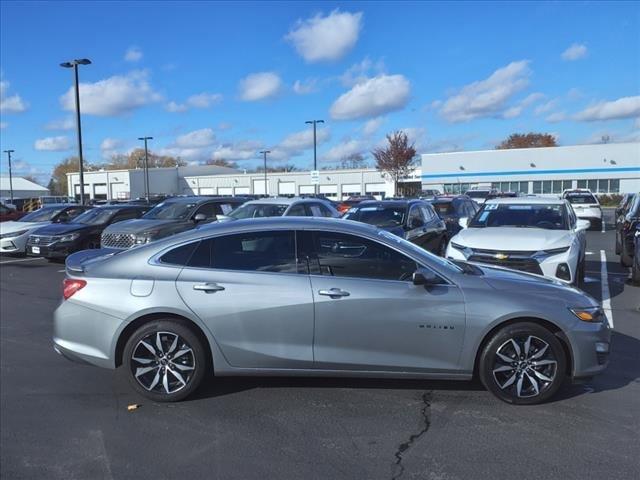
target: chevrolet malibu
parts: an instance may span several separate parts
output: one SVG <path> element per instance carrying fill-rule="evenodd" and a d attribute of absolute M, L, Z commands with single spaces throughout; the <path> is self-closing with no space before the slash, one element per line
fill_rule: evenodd
<path fill-rule="evenodd" d="M 54 350 L 68 358 L 112 369 L 122 366 L 135 390 L 154 401 L 178 401 L 193 393 L 206 376 L 271 375 L 385 377 L 469 380 L 476 374 L 490 392 L 509 404 L 536 404 L 552 397 L 566 380 L 590 377 L 603 371 L 608 361 L 610 331 L 605 315 L 593 297 L 560 282 L 517 271 L 442 259 L 395 235 L 363 223 L 325 218 L 278 217 L 219 223 L 117 253 L 98 249 L 74 253 L 67 260 L 62 302 L 54 314 Z"/>

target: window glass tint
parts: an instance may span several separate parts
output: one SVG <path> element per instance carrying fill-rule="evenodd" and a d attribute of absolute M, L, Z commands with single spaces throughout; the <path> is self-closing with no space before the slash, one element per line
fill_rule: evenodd
<path fill-rule="evenodd" d="M 440 203 L 432 203 L 433 207 L 439 215 L 441 217 L 452 215 L 456 214 L 455 213 L 453 205 L 453 202 L 444 202 Z"/>
<path fill-rule="evenodd" d="M 417 228 L 424 225 L 424 219 L 421 211 L 417 206 L 413 206 L 410 210 L 408 219 L 407 224 L 410 228 Z"/>
<path fill-rule="evenodd" d="M 171 250 L 160 257 L 160 262 L 167 264 L 182 266 L 186 265 L 189 259 L 199 242 L 195 242 L 180 246 Z"/>
<path fill-rule="evenodd" d="M 594 196 L 588 193 L 580 193 L 572 194 L 570 193 L 566 195 L 566 199 L 572 204 L 596 204 L 598 203 Z"/>
<path fill-rule="evenodd" d="M 282 216 L 289 205 L 283 204 L 251 203 L 248 203 L 239 207 L 229 214 L 231 218 L 239 219 L 269 217 Z"/>
<path fill-rule="evenodd" d="M 310 216 L 318 217 L 322 217 L 325 216 L 322 211 L 321 206 L 317 204 L 309 204 L 308 207 L 310 212 Z"/>
<path fill-rule="evenodd" d="M 287 213 L 287 216 L 307 216 L 307 213 L 305 209 L 304 204 L 300 203 L 292 206 Z"/>
<path fill-rule="evenodd" d="M 406 207 L 386 206 L 377 206 L 372 206 L 354 207 L 345 214 L 343 218 L 370 224 L 382 227 L 390 227 L 403 225 L 406 213 Z"/>
<path fill-rule="evenodd" d="M 208 220 L 209 219 L 215 218 L 217 214 L 223 214 L 218 204 L 214 203 L 209 203 L 201 206 L 197 209 L 196 214 L 204 214 Z"/>
<path fill-rule="evenodd" d="M 188 264 L 190 267 L 205 268 L 211 268 L 212 261 L 212 255 L 211 255 L 213 244 L 213 239 L 201 240 L 190 259 Z"/>
<path fill-rule="evenodd" d="M 338 277 L 349 277 L 388 280 L 395 280 L 410 281 L 412 276 L 416 269 L 416 263 L 412 260 L 398 252 L 378 243 L 356 236 L 330 232 L 316 232 L 314 242 L 321 273 Z"/>
<path fill-rule="evenodd" d="M 425 220 L 428 222 L 433 220 L 435 216 L 436 216 L 432 206 L 430 205 L 420 205 L 419 207 Z"/>
<path fill-rule="evenodd" d="M 563 204 L 490 204 L 484 204 L 481 210 L 473 219 L 469 225 L 470 228 L 503 227 L 540 228 L 554 230 L 564 230 L 568 229 L 565 214 L 565 208 Z"/>
<path fill-rule="evenodd" d="M 26 215 L 18 220 L 21 222 L 42 222 L 51 220 L 54 216 L 60 213 L 65 207 L 61 207 L 59 208 L 42 208 Z"/>

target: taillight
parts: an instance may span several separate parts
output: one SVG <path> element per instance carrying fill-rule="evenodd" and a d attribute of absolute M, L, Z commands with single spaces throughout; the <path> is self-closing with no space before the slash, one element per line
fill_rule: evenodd
<path fill-rule="evenodd" d="M 64 300 L 68 299 L 72 296 L 78 291 L 82 289 L 88 283 L 84 280 L 80 280 L 76 279 L 65 278 L 63 282 L 63 296 Z"/>

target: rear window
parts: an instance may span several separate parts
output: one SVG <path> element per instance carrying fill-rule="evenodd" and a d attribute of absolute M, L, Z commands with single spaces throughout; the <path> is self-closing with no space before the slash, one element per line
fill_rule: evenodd
<path fill-rule="evenodd" d="M 192 254 L 200 242 L 193 242 L 188 244 L 180 246 L 171 250 L 159 258 L 160 262 L 171 265 L 183 266 L 187 265 Z"/>
<path fill-rule="evenodd" d="M 572 204 L 597 204 L 598 202 L 594 196 L 590 194 L 567 194 L 566 199 Z"/>
<path fill-rule="evenodd" d="M 404 224 L 406 213 L 406 207 L 388 206 L 365 206 L 363 207 L 354 207 L 347 212 L 343 218 L 361 222 L 381 227 L 392 227 Z"/>
<path fill-rule="evenodd" d="M 445 216 L 453 215 L 454 211 L 453 206 L 451 202 L 448 202 L 444 203 L 432 203 L 433 208 L 434 208 L 440 217 Z"/>

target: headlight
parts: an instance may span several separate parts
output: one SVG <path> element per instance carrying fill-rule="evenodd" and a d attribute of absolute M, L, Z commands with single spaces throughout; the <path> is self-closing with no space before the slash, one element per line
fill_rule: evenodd
<path fill-rule="evenodd" d="M 569 310 L 578 318 L 583 321 L 593 323 L 600 323 L 604 321 L 604 313 L 599 305 L 594 307 L 578 308 L 570 308 Z"/>
<path fill-rule="evenodd" d="M 78 233 L 73 233 L 71 234 L 63 235 L 57 238 L 57 241 L 62 242 L 70 242 L 74 241 L 79 238 L 80 234 Z"/>
<path fill-rule="evenodd" d="M 149 233 L 144 233 L 142 234 L 136 235 L 135 242 L 135 244 L 145 244 L 150 242 L 153 241 L 152 235 Z"/>
<path fill-rule="evenodd" d="M 471 248 L 452 242 L 449 244 L 454 248 L 459 251 L 464 255 L 465 259 L 467 259 L 473 254 L 473 250 Z"/>
<path fill-rule="evenodd" d="M 464 251 L 467 247 L 464 246 L 453 242 L 451 242 L 451 246 L 461 251 Z"/>
<path fill-rule="evenodd" d="M 546 254 L 553 255 L 566 252 L 568 251 L 570 247 L 568 246 L 566 247 L 564 247 L 546 250 L 542 251 Z"/>
<path fill-rule="evenodd" d="M 19 236 L 24 234 L 28 232 L 30 230 L 26 229 L 24 230 L 13 232 L 2 234 L 0 234 L 0 239 L 5 238 L 10 238 Z"/>

